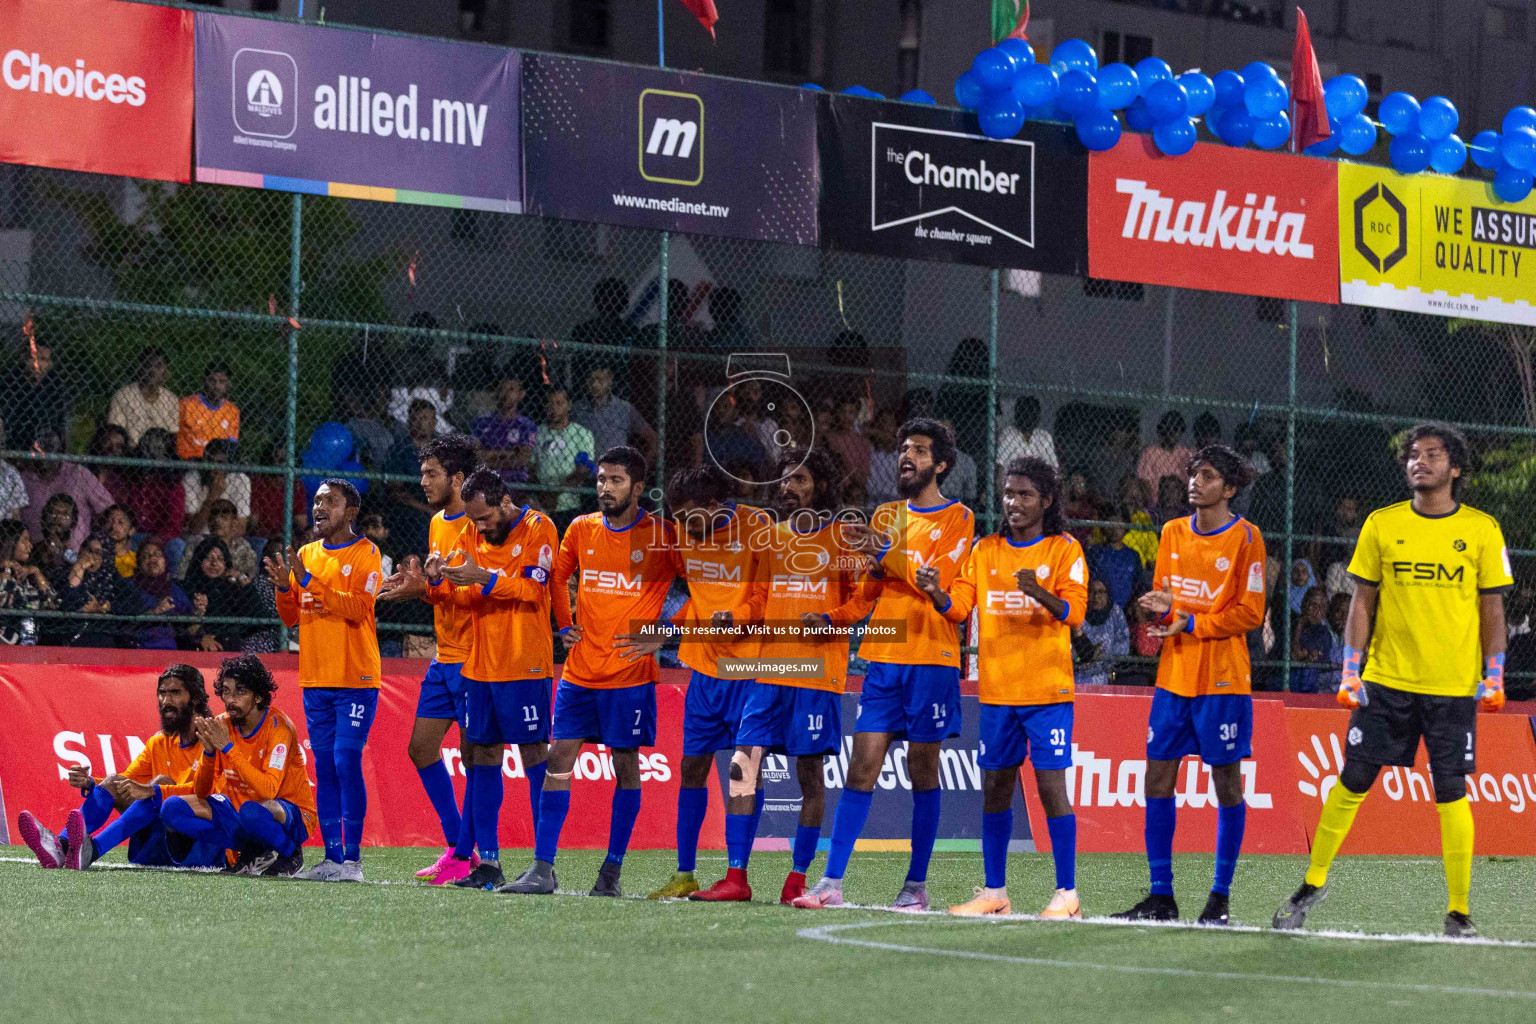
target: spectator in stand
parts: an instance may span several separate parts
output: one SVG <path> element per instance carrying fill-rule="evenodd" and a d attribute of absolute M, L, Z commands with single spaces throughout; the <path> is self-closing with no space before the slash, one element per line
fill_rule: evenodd
<path fill-rule="evenodd" d="M 1321 666 L 1328 662 L 1335 638 L 1327 622 L 1328 601 L 1325 590 L 1315 586 L 1308 589 L 1302 600 L 1300 616 L 1294 618 L 1291 645 L 1291 660 L 1308 666 Z M 1320 682 L 1324 670 L 1320 667 L 1306 667 L 1291 669 L 1289 686 L 1290 692 L 1305 693 L 1320 692 Z"/>
<path fill-rule="evenodd" d="M 635 338 L 629 363 L 629 399 L 643 418 L 652 419 L 656 416 L 660 366 L 655 351 L 658 347 L 662 326 L 659 321 L 640 329 Z M 678 278 L 669 279 L 667 288 L 668 304 L 665 330 L 669 349 L 683 351 L 699 351 L 707 347 L 705 332 L 693 322 L 694 306 L 687 284 Z M 698 368 L 682 369 L 681 374 L 686 379 L 698 375 Z"/>
<path fill-rule="evenodd" d="M 200 458 L 207 443 L 216 439 L 238 440 L 240 432 L 240 409 L 226 397 L 231 384 L 231 373 L 227 363 L 215 359 L 206 366 L 203 388 L 199 393 L 187 396 L 180 401 L 178 428 L 175 438 L 178 458 L 192 460 Z"/>
<path fill-rule="evenodd" d="M 251 515 L 247 529 L 250 536 L 281 539 L 284 531 L 283 514 L 287 488 L 287 480 L 284 474 L 259 473 L 253 477 L 251 487 Z M 309 510 L 303 485 L 296 478 L 291 497 L 291 515 L 293 522 L 293 533 L 296 538 L 303 536 L 308 527 Z M 286 457 L 286 444 L 280 439 L 274 439 L 265 464 L 275 466 L 283 463 Z M 381 467 L 387 461 L 387 456 L 379 462 Z"/>
<path fill-rule="evenodd" d="M 935 400 L 933 392 L 928 388 L 910 388 L 904 393 L 898 422 L 919 418 L 935 418 Z"/>
<path fill-rule="evenodd" d="M 204 468 L 187 471 L 183 477 L 184 502 L 186 514 L 185 529 L 188 534 L 196 535 L 206 533 L 214 504 L 222 498 L 232 502 L 239 520 L 237 532 L 243 536 L 250 516 L 252 483 L 249 476 L 242 472 L 225 470 L 221 467 L 235 460 L 238 450 L 236 442 L 215 438 L 205 446 L 202 457 Z"/>
<path fill-rule="evenodd" d="M 1330 542 L 1318 541 L 1309 545 L 1312 562 L 1322 567 L 1323 582 L 1330 594 L 1339 593 L 1347 588 L 1353 594 L 1353 586 L 1347 575 L 1347 567 L 1361 530 L 1361 519 L 1358 500 L 1353 495 L 1343 495 L 1337 501 L 1331 519 L 1314 528 L 1317 535 L 1336 539 Z"/>
<path fill-rule="evenodd" d="M 125 578 L 131 578 L 135 573 L 137 553 L 132 540 L 137 528 L 131 509 L 121 504 L 115 504 L 104 511 L 100 517 L 103 525 L 102 534 L 109 548 L 108 555 L 116 571 Z"/>
<path fill-rule="evenodd" d="M 587 377 L 587 398 L 574 402 L 570 416 L 591 432 L 596 446 L 594 455 L 613 447 L 631 445 L 639 449 L 646 457 L 648 464 L 654 464 L 657 441 L 657 433 L 631 403 L 613 394 L 614 375 L 610 366 L 593 366 Z"/>
<path fill-rule="evenodd" d="M 1188 504 L 1188 487 L 1186 478 L 1181 475 L 1176 476 L 1170 474 L 1162 477 L 1158 482 L 1158 519 L 1160 523 L 1165 524 L 1175 519 L 1182 518 L 1191 514 L 1191 510 Z"/>
<path fill-rule="evenodd" d="M 851 506 L 864 504 L 870 469 L 871 449 L 868 441 L 856 426 L 862 398 L 850 390 L 840 397 L 831 411 L 831 420 L 827 431 L 817 430 L 824 440 L 825 447 L 838 456 L 847 472 L 842 490 L 844 498 Z"/>
<path fill-rule="evenodd" d="M 76 523 L 66 547 L 72 551 L 78 551 L 99 515 L 115 503 L 115 499 L 88 469 L 68 461 L 36 459 L 20 473 L 28 495 L 28 504 L 21 514 L 36 540 L 43 538 L 41 519 L 44 505 L 52 495 L 68 494 L 78 512 Z M 38 450 L 46 454 L 56 454 L 62 451 L 60 436 L 49 428 L 39 434 L 35 442 Z"/>
<path fill-rule="evenodd" d="M 424 552 L 428 549 L 427 537 L 430 521 L 437 510 L 423 499 L 421 486 L 416 483 L 393 482 L 388 485 L 388 502 L 383 511 L 392 533 L 405 551 Z M 421 398 L 411 400 L 407 422 L 407 434 L 393 448 L 384 471 L 419 479 L 421 472 L 419 451 L 438 434 L 438 411 L 431 401 Z"/>
<path fill-rule="evenodd" d="M 339 420 L 350 429 L 356 443 L 355 456 L 368 469 L 380 469 L 387 460 L 396 438 L 386 419 L 389 390 L 385 384 L 374 384 L 371 389 L 354 389 L 336 397 Z M 279 464 L 284 458 L 285 452 L 276 456 Z"/>
<path fill-rule="evenodd" d="M 381 558 L 381 579 L 393 575 L 395 562 L 392 552 L 392 548 L 388 543 L 390 532 L 387 524 L 379 512 L 369 512 L 358 518 L 358 527 L 363 535 L 379 549 Z"/>
<path fill-rule="evenodd" d="M 537 438 L 536 466 L 537 480 L 541 485 L 586 488 L 592 484 L 597 457 L 602 453 L 595 446 L 595 440 L 590 430 L 570 418 L 571 404 L 568 392 L 564 388 L 556 386 L 547 391 L 545 403 L 545 421 L 540 425 Z M 565 491 L 555 495 L 547 492 L 540 495 L 541 507 L 552 514 L 557 526 L 563 531 L 581 506 L 581 495 Z"/>
<path fill-rule="evenodd" d="M 630 348 L 636 344 L 636 329 L 623 317 L 629 301 L 629 289 L 621 279 L 609 277 L 599 280 L 593 288 L 592 301 L 596 315 L 578 324 L 571 329 L 570 340 L 578 345 L 602 345 Z M 574 382 L 586 380 L 593 365 L 610 357 L 605 353 L 574 351 L 571 360 Z"/>
<path fill-rule="evenodd" d="M 1186 478 L 1188 463 L 1195 452 L 1181 442 L 1187 426 L 1182 414 L 1175 410 L 1171 410 L 1162 416 L 1157 425 L 1158 443 L 1145 447 L 1137 462 L 1136 475 L 1154 488 L 1160 487 L 1159 482 L 1163 477 L 1171 475 L 1182 481 Z"/>
<path fill-rule="evenodd" d="M 1106 432 L 1100 452 L 1090 465 L 1090 483 L 1096 495 L 1113 504 L 1124 505 L 1137 499 L 1125 491 L 1125 480 L 1136 480 L 1135 471 L 1139 453 L 1139 444 L 1135 432 L 1123 423 L 1118 423 Z"/>
<path fill-rule="evenodd" d="M 1318 582 L 1311 564 L 1308 560 L 1299 558 L 1292 562 L 1285 598 L 1291 610 L 1293 623 L 1296 616 L 1301 614 L 1303 602 L 1307 593 L 1317 586 Z"/>
<path fill-rule="evenodd" d="M 788 446 L 780 444 L 780 425 L 774 413 L 766 408 L 767 403 L 763 395 L 762 382 L 757 379 L 748 379 L 735 386 L 732 391 L 739 399 L 737 424 L 758 441 L 765 454 L 765 468 L 776 466 L 779 455 Z M 800 403 L 788 402 L 794 406 Z"/>
<path fill-rule="evenodd" d="M 1329 667 L 1323 674 L 1319 686 L 1319 692 L 1336 692 L 1341 680 L 1341 666 L 1343 661 L 1345 629 L 1352 595 L 1338 592 L 1329 598 L 1327 609 L 1327 621 L 1332 637 L 1328 655 Z"/>
<path fill-rule="evenodd" d="M 1069 522 L 1091 521 L 1100 519 L 1102 511 L 1093 499 L 1086 475 L 1081 470 L 1074 470 L 1066 476 L 1062 486 L 1063 514 Z M 1077 525 L 1067 531 L 1077 539 L 1086 550 L 1102 541 L 1102 531 L 1097 527 L 1089 525 Z"/>
<path fill-rule="evenodd" d="M 21 511 L 29 505 L 30 499 L 25 483 L 16 467 L 6 460 L 0 460 L 0 520 L 15 520 L 19 518 Z M 7 436 L 4 421 L 0 419 L 0 448 L 7 447 Z"/>
<path fill-rule="evenodd" d="M 352 347 L 333 363 L 330 378 L 330 392 L 334 399 L 336 418 L 353 429 L 354 436 L 363 442 L 365 434 L 351 424 L 353 417 L 375 418 L 382 426 L 389 388 L 399 360 L 389 352 L 389 336 L 371 336 L 366 330 L 355 335 Z M 390 435 L 372 468 L 382 464 L 393 441 L 393 435 L 385 429 Z"/>
<path fill-rule="evenodd" d="M 56 608 L 57 600 L 51 584 L 40 568 L 32 562 L 33 543 L 25 524 L 11 518 L 0 522 L 0 608 L 32 610 Z M 36 620 L 0 617 L 0 644 L 35 644 L 38 638 Z"/>
<path fill-rule="evenodd" d="M 167 558 L 179 556 L 182 544 L 181 537 L 185 521 L 185 494 L 182 482 L 183 474 L 178 468 L 135 468 L 128 472 L 126 490 L 123 503 L 131 509 L 140 532 L 156 537 L 167 544 Z M 159 428 L 148 428 L 140 438 L 138 456 L 146 460 L 167 461 L 174 458 L 173 447 L 175 443 L 173 435 Z"/>
<path fill-rule="evenodd" d="M 1285 530 L 1286 485 L 1286 458 L 1284 437 L 1276 437 L 1271 443 L 1267 460 L 1272 470 L 1262 476 L 1248 489 L 1249 501 L 1248 518 L 1266 532 L 1281 533 Z"/>
<path fill-rule="evenodd" d="M 242 520 L 234 504 L 227 499 L 216 499 L 211 504 L 207 530 L 188 537 L 188 544 L 196 544 L 209 535 L 225 541 L 230 567 L 235 574 L 255 579 L 259 566 L 257 553 L 244 534 L 241 528 Z M 193 550 L 187 549 L 176 565 L 175 575 L 177 579 L 185 579 L 191 570 L 195 557 Z"/>
<path fill-rule="evenodd" d="M 411 432 L 411 419 L 419 403 L 425 402 L 434 409 L 434 430 L 437 435 L 452 431 L 446 415 L 453 403 L 453 392 L 447 381 L 445 370 L 441 362 L 433 357 L 428 349 L 422 347 L 409 352 L 405 359 L 405 383 L 396 384 L 389 392 L 388 412 L 391 425 L 398 431 Z M 414 472 L 419 474 L 419 465 Z"/>
<path fill-rule="evenodd" d="M 497 470 L 503 481 L 509 484 L 528 483 L 538 428 L 536 423 L 519 410 L 526 393 L 521 379 L 505 378 L 497 386 L 495 411 L 475 419 L 471 433 L 482 445 L 482 460 L 485 465 Z"/>
<path fill-rule="evenodd" d="M 68 391 L 53 369 L 53 351 L 51 345 L 38 341 L 35 345 L 23 344 L 18 351 L 18 361 L 0 380 L 0 403 L 8 429 L 10 446 L 20 450 L 31 450 L 46 432 L 61 438 L 67 435 L 71 401 Z"/>
<path fill-rule="evenodd" d="M 92 456 L 122 457 L 129 453 L 128 436 L 125 429 L 115 424 L 103 424 L 96 431 L 86 449 L 86 454 Z M 107 491 L 118 501 L 126 488 L 127 477 L 123 467 L 98 463 L 93 463 L 88 467 Z"/>
<path fill-rule="evenodd" d="M 34 546 L 33 561 L 56 583 L 54 576 L 62 572 L 77 559 L 78 550 L 71 546 L 70 539 L 79 521 L 79 510 L 74 500 L 67 492 L 51 495 L 41 506 L 39 524 L 40 536 Z"/>
<path fill-rule="evenodd" d="M 868 432 L 870 448 L 870 472 L 866 493 L 867 502 L 873 506 L 898 500 L 899 496 L 897 491 L 899 458 L 896 436 L 899 426 L 895 409 L 884 408 L 877 413 L 869 425 Z M 952 497 L 957 496 L 949 491 L 946 480 L 946 495 Z"/>
<path fill-rule="evenodd" d="M 1130 634 L 1123 612 L 1111 602 L 1108 589 L 1103 580 L 1090 578 L 1087 610 L 1084 623 L 1077 629 L 1077 635 L 1085 642 L 1074 646 L 1083 653 L 1075 670 L 1075 685 L 1106 684 L 1114 681 L 1114 660 L 1129 654 Z"/>
<path fill-rule="evenodd" d="M 175 394 L 163 386 L 170 366 L 165 352 L 157 347 L 147 347 L 141 353 L 134 382 L 121 387 L 112 397 L 107 416 L 107 423 L 125 431 L 127 449 L 135 447 L 146 429 L 159 428 L 175 435 L 179 426 L 179 400 Z"/>
<path fill-rule="evenodd" d="M 969 452 L 986 452 L 987 439 L 985 414 L 989 397 L 989 390 L 985 383 L 974 384 L 946 381 L 940 385 L 935 400 L 937 418 L 961 425 L 965 429 L 955 432 L 957 450 Z M 989 373 L 987 344 L 978 337 L 966 337 L 957 342 L 945 370 L 946 376 L 985 381 Z"/>
<path fill-rule="evenodd" d="M 729 467 L 740 463 L 750 468 L 751 472 L 740 474 L 754 481 L 761 479 L 766 463 L 765 454 L 755 435 L 740 425 L 738 412 L 739 404 L 731 391 L 723 391 L 716 395 L 710 407 L 704 457 L 714 465 L 729 472 Z"/>
<path fill-rule="evenodd" d="M 1272 471 L 1270 461 L 1264 452 L 1263 435 L 1258 425 L 1251 422 L 1244 422 L 1237 427 L 1234 436 L 1236 448 L 1246 464 L 1252 472 L 1255 481 Z"/>
<path fill-rule="evenodd" d="M 969 506 L 975 506 L 978 492 L 978 482 L 976 461 L 965 451 L 957 447 L 955 453 L 955 464 L 948 472 L 944 481 L 944 493 L 947 498 L 957 499 Z M 953 435 L 955 426 L 952 420 L 946 418 L 939 421 L 949 428 Z M 873 471 L 873 446 L 871 442 L 871 474 Z"/>
<path fill-rule="evenodd" d="M 1141 556 L 1125 544 L 1127 526 L 1121 521 L 1107 528 L 1105 541 L 1090 547 L 1086 554 L 1090 575 L 1105 582 L 1112 603 L 1124 610 L 1138 589 L 1142 574 Z"/>
<path fill-rule="evenodd" d="M 757 341 L 745 320 L 742 297 L 736 289 L 724 287 L 714 290 L 709 299 L 709 309 L 713 324 L 706 334 L 708 346 L 716 350 L 726 352 L 752 351 L 757 345 Z"/>
<path fill-rule="evenodd" d="M 1223 439 L 1222 428 L 1218 419 L 1208 411 L 1204 411 L 1195 418 L 1191 430 L 1193 438 L 1193 449 L 1198 451 L 1210 445 L 1221 443 Z"/>
<path fill-rule="evenodd" d="M 137 590 L 114 569 L 104 538 L 92 535 L 86 539 L 76 561 L 63 576 L 62 585 L 58 587 L 61 611 L 132 616 L 140 613 Z M 80 647 L 118 647 L 137 633 L 118 623 L 87 620 L 66 620 L 71 635 L 68 645 Z"/>
<path fill-rule="evenodd" d="M 184 591 L 171 576 L 161 541 L 147 537 L 140 545 L 137 555 L 137 563 L 132 582 L 137 589 L 142 616 L 189 616 L 194 613 L 192 603 Z M 168 623 L 147 623 L 139 629 L 136 646 L 142 649 L 163 650 L 177 650 L 177 627 Z"/>
<path fill-rule="evenodd" d="M 1059 466 L 1053 438 L 1050 432 L 1040 427 L 1041 407 L 1039 399 L 1032 395 L 1021 395 L 1014 401 L 1012 422 L 1000 427 L 997 438 L 997 464 L 999 473 L 1011 461 L 1018 458 L 1031 457 L 1041 459 L 1053 467 Z"/>
<path fill-rule="evenodd" d="M 197 545 L 183 588 L 191 600 L 193 613 L 200 617 L 254 617 L 258 612 L 256 594 L 249 577 L 236 573 L 231 567 L 231 555 L 227 545 L 220 537 L 208 536 Z M 212 623 L 205 625 L 193 625 L 185 631 L 193 649 L 213 652 L 238 650 L 250 627 L 236 624 Z"/>

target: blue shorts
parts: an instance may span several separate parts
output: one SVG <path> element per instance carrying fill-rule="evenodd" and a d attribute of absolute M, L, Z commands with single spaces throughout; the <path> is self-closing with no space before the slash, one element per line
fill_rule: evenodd
<path fill-rule="evenodd" d="M 341 747 L 361 750 L 365 746 L 376 712 L 379 692 L 377 688 L 310 687 L 303 690 L 304 711 L 312 749 L 317 752 Z"/>
<path fill-rule="evenodd" d="M 1036 770 L 1060 770 L 1072 767 L 1072 732 L 1074 717 L 1073 702 L 1021 706 L 981 704 L 979 716 L 980 738 L 978 765 L 985 770 L 1004 770 L 1018 767 L 1028 758 Z"/>
<path fill-rule="evenodd" d="M 748 690 L 737 736 L 738 746 L 762 746 L 771 752 L 797 756 L 813 756 L 839 752 L 842 738 L 840 694 L 823 690 L 754 681 Z"/>
<path fill-rule="evenodd" d="M 176 832 L 162 829 L 166 851 L 170 862 L 180 867 L 222 867 L 228 861 L 224 854 L 229 850 L 239 852 L 248 846 L 266 847 L 260 840 L 244 831 L 240 826 L 239 813 L 226 796 L 215 794 L 206 800 L 212 814 L 212 824 L 221 834 L 220 841 L 192 840 Z M 284 832 L 298 846 L 302 846 L 308 838 L 308 832 L 301 812 L 296 806 L 286 800 L 278 800 L 285 813 Z"/>
<path fill-rule="evenodd" d="M 754 681 L 742 679 L 718 679 L 694 670 L 691 675 L 685 697 L 683 725 L 683 752 L 685 756 L 706 755 L 736 747 L 738 726 L 741 720 L 747 693 Z"/>
<path fill-rule="evenodd" d="M 555 740 L 579 739 L 603 744 L 615 750 L 655 746 L 657 707 L 654 682 L 616 689 L 598 689 L 583 687 L 562 679 L 555 692 L 553 731 Z"/>
<path fill-rule="evenodd" d="M 1147 755 L 1149 760 L 1177 761 L 1187 755 L 1198 754 L 1204 763 L 1211 766 L 1221 766 L 1251 757 L 1253 711 L 1251 695 L 1213 694 L 1188 698 L 1158 687 L 1155 692 L 1149 721 Z"/>
<path fill-rule="evenodd" d="M 430 665 L 422 682 L 415 714 L 417 718 L 432 719 L 445 719 L 463 722 L 465 688 L 461 673 L 462 663 L 442 663 L 434 660 Z"/>
<path fill-rule="evenodd" d="M 471 743 L 485 745 L 548 743 L 550 734 L 550 712 L 551 678 L 546 678 L 500 682 L 484 682 L 465 679 L 465 688 L 467 695 L 465 716 L 459 719 L 465 738 Z"/>
<path fill-rule="evenodd" d="M 912 742 L 938 742 L 960 734 L 962 714 L 958 668 L 938 665 L 904 665 L 870 662 L 864 679 L 855 732 L 889 733 Z"/>

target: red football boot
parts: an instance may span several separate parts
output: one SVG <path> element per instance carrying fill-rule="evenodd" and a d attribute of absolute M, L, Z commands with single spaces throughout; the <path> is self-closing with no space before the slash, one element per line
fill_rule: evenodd
<path fill-rule="evenodd" d="M 780 905 L 791 905 L 795 899 L 803 895 L 806 887 L 806 876 L 804 872 L 797 872 L 791 871 L 786 878 L 781 891 Z"/>
<path fill-rule="evenodd" d="M 746 869 L 729 868 L 725 877 L 707 889 L 689 894 L 688 899 L 695 901 L 724 902 L 750 902 L 752 898 L 752 891 L 748 883 Z"/>

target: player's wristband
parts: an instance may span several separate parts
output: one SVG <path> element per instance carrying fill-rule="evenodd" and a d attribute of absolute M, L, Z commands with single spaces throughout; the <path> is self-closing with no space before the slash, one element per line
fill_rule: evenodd
<path fill-rule="evenodd" d="M 299 582 L 299 586 L 302 588 L 307 588 L 311 582 L 312 576 L 311 572 L 306 571 L 303 578 Z"/>
<path fill-rule="evenodd" d="M 1190 634 L 1193 634 L 1195 629 L 1195 615 L 1192 613 L 1187 613 L 1187 623 L 1184 631 Z"/>
<path fill-rule="evenodd" d="M 568 626 L 562 628 L 558 630 L 558 635 L 562 637 L 572 629 L 575 627 L 573 626 Z"/>
<path fill-rule="evenodd" d="M 953 603 L 952 600 L 947 593 L 942 595 L 944 603 L 942 607 L 935 605 L 935 609 L 941 614 L 945 613 L 951 608 Z"/>
<path fill-rule="evenodd" d="M 232 741 L 220 748 L 220 753 L 229 753 L 233 748 L 233 742 Z"/>
<path fill-rule="evenodd" d="M 1493 655 L 1488 655 L 1484 660 L 1484 666 L 1483 677 L 1485 681 L 1496 682 L 1499 686 L 1503 686 L 1506 654 L 1501 652 Z"/>
<path fill-rule="evenodd" d="M 1063 600 L 1063 605 L 1062 612 L 1056 617 L 1057 621 L 1064 622 L 1069 618 L 1071 608 L 1070 603 L 1071 602 Z"/>

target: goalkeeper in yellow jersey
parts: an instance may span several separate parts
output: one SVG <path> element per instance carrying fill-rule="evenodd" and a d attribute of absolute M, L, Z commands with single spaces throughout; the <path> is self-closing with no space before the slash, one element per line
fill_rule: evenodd
<path fill-rule="evenodd" d="M 1412 766 L 1421 738 L 1426 748 L 1440 822 L 1448 899 L 1445 934 L 1457 938 L 1477 935 L 1468 907 L 1474 830 L 1464 777 L 1475 770 L 1476 710 L 1497 711 L 1504 703 L 1505 624 L 1502 593 L 1513 584 L 1502 532 L 1495 518 L 1458 503 L 1468 456 L 1467 441 L 1457 430 L 1439 425 L 1419 425 L 1408 434 L 1400 454 L 1413 499 L 1375 511 L 1364 524 L 1348 571 L 1356 583 L 1345 632 L 1340 703 L 1353 710 L 1346 738 L 1346 761 L 1319 820 L 1304 883 L 1274 914 L 1275 929 L 1296 930 L 1327 893 L 1328 871 L 1382 765 Z M 1362 670 L 1362 647 L 1370 641 Z"/>

